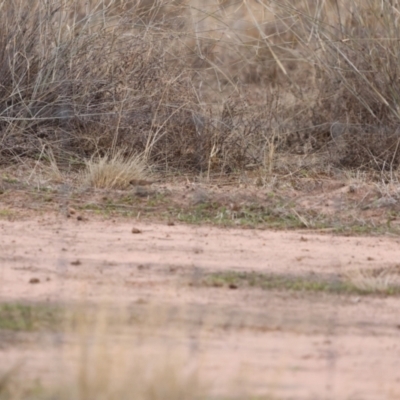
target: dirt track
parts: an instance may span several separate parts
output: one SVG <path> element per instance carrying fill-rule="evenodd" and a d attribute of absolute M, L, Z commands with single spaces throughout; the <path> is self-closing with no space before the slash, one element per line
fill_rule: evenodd
<path fill-rule="evenodd" d="M 17 300 L 59 302 L 107 300 L 115 304 L 163 309 L 170 306 L 182 310 L 183 319 L 199 327 L 195 334 L 202 362 L 201 375 L 213 383 L 215 393 L 229 393 L 230 382 L 239 374 L 244 374 L 252 393 L 268 394 L 284 399 L 394 399 L 400 397 L 400 324 L 399 315 L 400 299 L 396 297 L 330 295 L 322 293 L 297 293 L 249 288 L 230 289 L 193 286 L 206 272 L 236 270 L 281 273 L 341 273 L 356 268 L 393 267 L 400 261 L 399 238 L 341 237 L 300 232 L 281 232 L 254 230 L 226 229 L 132 222 L 127 220 L 94 220 L 78 221 L 74 218 L 49 215 L 21 220 L 0 221 L 1 301 Z M 27 366 L 42 373 L 47 370 L 43 352 L 32 344 L 24 347 L 12 346 L 0 349 L 2 359 L 12 362 L 29 354 Z M 181 337 L 174 345 L 185 348 L 192 339 Z M 132 228 L 138 229 L 141 233 L 132 233 Z"/>

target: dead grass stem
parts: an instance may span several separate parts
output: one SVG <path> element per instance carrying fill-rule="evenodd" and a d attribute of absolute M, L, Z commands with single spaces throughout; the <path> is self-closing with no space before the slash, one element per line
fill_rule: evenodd
<path fill-rule="evenodd" d="M 264 167 L 266 174 L 282 171 L 291 173 L 296 166 L 283 162 L 302 155 L 301 168 L 355 168 L 389 173 L 396 179 L 400 164 L 398 76 L 399 41 L 398 24 L 399 5 L 395 2 L 348 0 L 313 2 L 306 0 L 225 2 L 186 0 L 151 1 L 124 1 L 76 0 L 66 3 L 58 0 L 29 2 L 29 8 L 20 0 L 0 3 L 4 23 L 0 33 L 0 155 L 5 162 L 23 157 L 38 157 L 44 147 L 52 149 L 54 156 L 61 168 L 70 165 L 72 159 L 89 159 L 95 154 L 105 155 L 123 149 L 145 154 L 147 160 L 159 169 L 228 173 L 256 166 Z"/>

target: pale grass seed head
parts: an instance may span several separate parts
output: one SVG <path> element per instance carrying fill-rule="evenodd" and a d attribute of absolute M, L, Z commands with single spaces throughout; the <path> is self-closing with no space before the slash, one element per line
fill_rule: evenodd
<path fill-rule="evenodd" d="M 397 270 L 387 269 L 380 269 L 376 270 L 370 269 L 358 269 L 348 273 L 347 277 L 351 284 L 360 290 L 368 292 L 377 293 L 387 293 L 394 290 L 400 290 L 400 275 Z"/>
<path fill-rule="evenodd" d="M 122 151 L 118 151 L 113 155 L 107 154 L 101 157 L 93 158 L 86 162 L 86 168 L 83 175 L 83 180 L 85 184 L 90 186 L 90 187 L 102 189 L 118 189 L 123 190 L 128 188 L 132 182 L 145 180 L 148 174 L 146 172 L 146 164 L 143 158 L 139 155 L 132 155 L 124 158 Z"/>

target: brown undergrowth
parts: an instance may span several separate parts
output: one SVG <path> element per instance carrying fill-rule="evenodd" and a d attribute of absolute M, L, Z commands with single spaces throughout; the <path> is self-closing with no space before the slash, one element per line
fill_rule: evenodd
<path fill-rule="evenodd" d="M 118 152 L 141 154 L 154 168 L 170 171 L 200 171 L 229 173 L 255 166 L 271 171 L 292 171 L 300 166 L 324 172 L 329 167 L 373 169 L 390 173 L 392 181 L 397 179 L 399 161 L 398 106 L 398 3 L 394 2 L 347 0 L 323 1 L 318 5 L 308 1 L 180 1 L 75 1 L 67 3 L 53 0 L 49 2 L 33 1 L 27 7 L 22 1 L 4 2 L 0 5 L 4 23 L 0 34 L 1 102 L 0 117 L 0 154 L 4 163 L 27 157 L 41 158 L 49 147 L 62 168 L 79 168 L 85 159 Z"/>

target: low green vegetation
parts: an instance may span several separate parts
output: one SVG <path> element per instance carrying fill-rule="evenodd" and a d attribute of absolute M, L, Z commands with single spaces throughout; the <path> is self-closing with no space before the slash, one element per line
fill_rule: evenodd
<path fill-rule="evenodd" d="M 0 219 L 4 218 L 6 219 L 12 217 L 14 213 L 12 210 L 4 209 L 0 209 Z"/>
<path fill-rule="evenodd" d="M 334 213 L 326 213 L 299 204 L 286 193 L 265 196 L 261 189 L 253 199 L 241 201 L 241 194 L 223 197 L 207 188 L 207 198 L 197 203 L 189 191 L 182 193 L 179 188 L 175 191 L 161 189 L 156 186 L 133 186 L 128 190 L 108 190 L 88 189 L 84 191 L 79 186 L 70 188 L 68 193 L 60 193 L 54 188 L 38 189 L 32 186 L 17 192 L 21 204 L 34 204 L 34 208 L 47 211 L 56 210 L 68 200 L 69 206 L 89 217 L 93 216 L 139 218 L 143 220 L 173 221 L 189 224 L 209 224 L 224 227 L 236 227 L 266 229 L 308 229 L 342 235 L 382 235 L 387 234 L 400 235 L 399 214 L 395 206 L 386 209 L 374 208 L 370 214 L 349 198 L 340 210 Z M 1 197 L 0 219 L 14 218 L 18 214 L 15 208 L 15 192 L 8 190 Z"/>
<path fill-rule="evenodd" d="M 54 305 L 50 306 L 43 304 L 33 304 L 11 303 L 2 303 L 0 306 L 0 330 L 6 330 L 18 332 L 19 331 L 35 331 L 43 329 L 54 329 L 60 326 L 62 321 L 63 311 L 61 308 Z"/>
<path fill-rule="evenodd" d="M 317 292 L 333 294 L 354 295 L 370 295 L 374 294 L 387 295 L 400 295 L 400 285 L 393 284 L 388 280 L 385 286 L 376 280 L 377 284 L 374 285 L 373 277 L 368 277 L 369 281 L 369 285 L 361 285 L 360 282 L 354 281 L 349 277 L 345 276 L 321 275 L 316 274 L 308 275 L 268 274 L 253 272 L 244 272 L 228 271 L 222 272 L 212 273 L 203 278 L 200 284 L 207 287 L 211 287 L 235 289 L 246 287 L 257 288 L 265 290 L 293 291 L 310 292 Z"/>
<path fill-rule="evenodd" d="M 195 224 L 208 223 L 225 226 L 236 226 L 253 228 L 258 227 L 265 227 L 283 229 L 299 229 L 304 227 L 304 224 L 298 216 L 290 210 L 278 210 L 274 207 L 270 208 L 258 205 L 248 205 L 241 207 L 238 211 L 233 211 L 224 205 L 216 202 L 209 202 L 198 205 L 190 206 L 180 209 L 171 209 L 172 213 L 178 220 L 186 223 Z"/>

